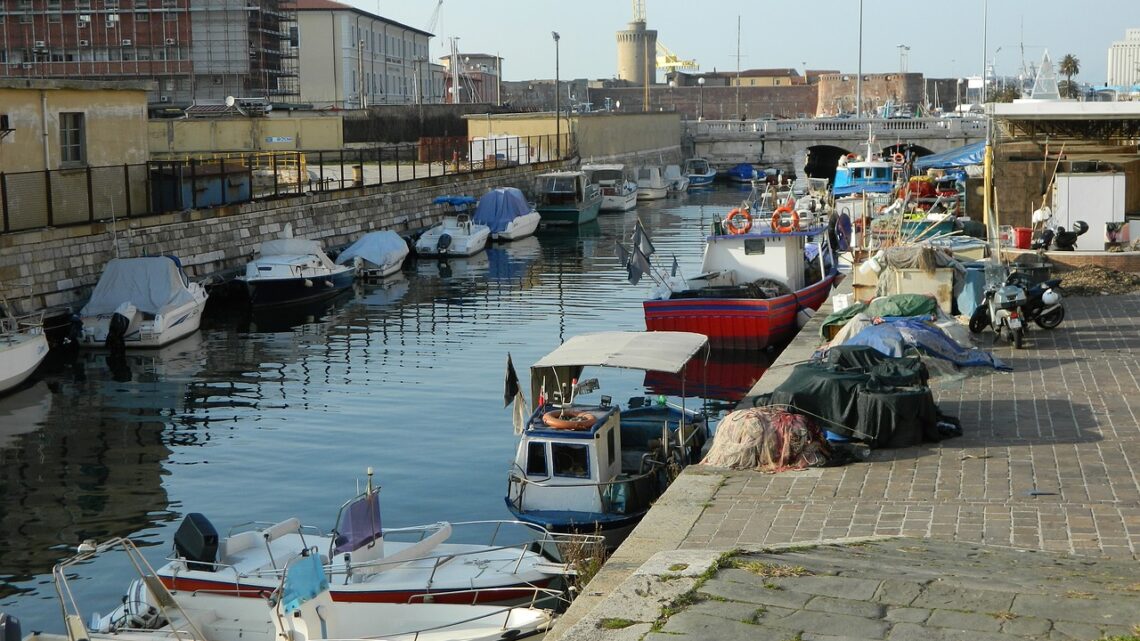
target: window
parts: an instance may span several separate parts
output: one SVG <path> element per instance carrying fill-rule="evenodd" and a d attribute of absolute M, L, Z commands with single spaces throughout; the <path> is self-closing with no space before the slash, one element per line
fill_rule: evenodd
<path fill-rule="evenodd" d="M 66 112 L 59 113 L 60 131 L 61 163 L 66 164 L 81 164 L 85 162 L 85 117 L 84 113 Z"/>
<path fill-rule="evenodd" d="M 537 476 L 546 477 L 550 475 L 547 469 L 545 443 L 541 442 L 532 442 L 528 444 L 526 467 L 526 472 L 527 476 Z"/>
<path fill-rule="evenodd" d="M 134 14 L 134 20 L 137 22 L 142 22 L 149 21 L 149 13 L 144 11 L 142 12 L 138 12 Z"/>
<path fill-rule="evenodd" d="M 608 460 L 608 464 L 612 466 L 615 461 L 615 442 L 614 429 L 609 429 L 607 433 Z"/>
<path fill-rule="evenodd" d="M 586 445 L 551 443 L 551 456 L 553 463 L 553 475 L 559 477 L 579 478 L 586 479 L 590 478 L 588 453 Z"/>

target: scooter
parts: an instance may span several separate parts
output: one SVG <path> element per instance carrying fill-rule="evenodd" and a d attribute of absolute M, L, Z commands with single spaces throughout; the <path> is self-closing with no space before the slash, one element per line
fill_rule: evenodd
<path fill-rule="evenodd" d="M 985 291 L 983 303 L 976 308 L 969 321 L 969 328 L 972 333 L 980 333 L 988 326 L 992 326 L 997 336 L 1007 338 L 1018 350 L 1023 346 L 1024 332 L 1023 308 L 1027 302 L 1026 290 L 1017 284 L 1011 284 L 1008 280 L 1003 284 L 990 285 Z"/>
<path fill-rule="evenodd" d="M 1030 285 L 1028 276 L 1014 271 L 1007 281 L 1020 286 L 1026 290 L 1026 302 L 1021 309 L 1023 321 L 1027 323 L 1032 322 L 1044 329 L 1054 329 L 1061 323 L 1065 315 L 1065 309 L 1062 303 L 1063 295 L 1060 287 L 1061 279 L 1052 279 L 1039 283 Z"/>

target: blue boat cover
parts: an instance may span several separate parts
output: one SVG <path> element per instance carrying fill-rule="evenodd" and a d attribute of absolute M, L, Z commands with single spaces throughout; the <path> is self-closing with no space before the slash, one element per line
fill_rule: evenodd
<path fill-rule="evenodd" d="M 492 233 L 500 233 L 505 231 L 510 222 L 519 217 L 530 213 L 530 207 L 522 193 L 519 189 L 511 187 L 491 189 L 480 198 L 473 219 L 476 224 L 488 225 Z"/>
<path fill-rule="evenodd" d="M 434 199 L 433 204 L 446 204 L 460 209 L 464 209 L 476 203 L 477 201 L 474 197 L 468 196 L 439 196 Z"/>
<path fill-rule="evenodd" d="M 729 169 L 727 173 L 731 177 L 749 180 L 758 177 L 756 169 L 750 163 L 740 163 Z"/>
<path fill-rule="evenodd" d="M 324 573 L 319 554 L 306 553 L 289 564 L 284 581 L 282 603 L 284 614 L 292 613 L 303 604 L 328 589 L 329 585 Z"/>
<path fill-rule="evenodd" d="M 982 350 L 962 346 L 939 328 L 926 322 L 926 317 L 908 317 L 885 318 L 883 323 L 867 327 L 846 341 L 843 345 L 862 345 L 871 347 L 888 356 L 903 357 L 908 347 L 914 347 L 925 355 L 949 361 L 960 367 L 989 367 L 997 370 L 1008 371 L 1012 369 L 991 354 Z"/>
<path fill-rule="evenodd" d="M 930 168 L 940 168 L 944 169 L 982 164 L 984 160 L 985 141 L 982 141 L 956 148 L 947 151 L 918 158 L 914 164 L 915 169 L 922 170 Z"/>

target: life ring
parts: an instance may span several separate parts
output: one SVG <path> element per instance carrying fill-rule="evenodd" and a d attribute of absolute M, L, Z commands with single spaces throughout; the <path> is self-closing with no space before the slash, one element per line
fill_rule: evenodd
<path fill-rule="evenodd" d="M 735 208 L 729 212 L 724 221 L 726 227 L 729 233 L 735 235 L 746 234 L 752 229 L 752 219 L 751 215 L 747 209 Z M 738 225 L 736 221 L 738 218 L 742 218 L 744 222 Z"/>
<path fill-rule="evenodd" d="M 590 412 L 574 410 L 565 410 L 557 409 L 544 413 L 543 418 L 544 424 L 553 429 L 559 430 L 582 431 L 591 428 L 596 421 L 596 417 Z"/>
<path fill-rule="evenodd" d="M 786 206 L 776 209 L 772 216 L 771 225 L 772 230 L 779 233 L 788 233 L 799 230 L 799 217 L 797 212 L 789 207 Z M 789 216 L 790 223 L 785 224 L 785 216 Z"/>
<path fill-rule="evenodd" d="M 892 158 L 895 164 L 902 165 L 905 161 L 905 156 L 901 153 L 896 152 Z"/>

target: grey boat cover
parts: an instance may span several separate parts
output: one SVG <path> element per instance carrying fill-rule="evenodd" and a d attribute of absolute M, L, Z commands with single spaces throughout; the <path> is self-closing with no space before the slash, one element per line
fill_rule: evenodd
<path fill-rule="evenodd" d="M 261 257 L 278 256 L 290 257 L 301 256 L 317 256 L 324 266 L 331 268 L 334 264 L 324 252 L 319 242 L 314 240 L 299 238 L 284 238 L 263 241 L 259 249 Z"/>
<path fill-rule="evenodd" d="M 369 232 L 358 239 L 337 257 L 336 264 L 349 265 L 357 256 L 374 265 L 381 266 L 402 260 L 409 252 L 407 244 L 397 233 L 391 230 Z"/>
<path fill-rule="evenodd" d="M 531 210 L 528 203 L 520 190 L 512 187 L 491 189 L 479 199 L 474 216 L 474 223 L 487 225 L 493 233 L 500 233 L 506 230 L 511 221 L 519 217 L 529 214 Z"/>
<path fill-rule="evenodd" d="M 192 301 L 193 297 L 187 288 L 188 282 L 179 265 L 173 257 L 160 256 L 137 258 L 116 258 L 107 263 L 90 299 L 80 312 L 80 316 L 94 316 L 113 313 L 124 302 L 131 302 L 139 311 L 150 314 L 157 314 Z"/>

